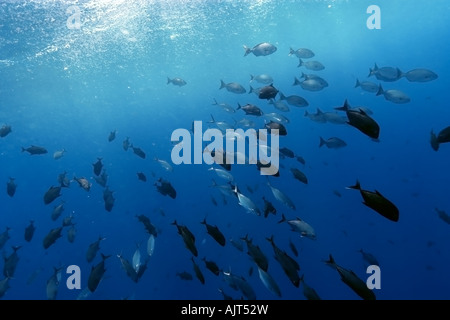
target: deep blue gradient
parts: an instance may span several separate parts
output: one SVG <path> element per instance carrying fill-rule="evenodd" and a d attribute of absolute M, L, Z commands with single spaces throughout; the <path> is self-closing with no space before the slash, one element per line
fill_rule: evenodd
<path fill-rule="evenodd" d="M 56 299 L 78 299 L 81 290 L 67 290 L 65 267 L 77 264 L 81 269 L 82 290 L 86 288 L 91 267 L 101 261 L 100 253 L 112 256 L 105 261 L 106 272 L 96 291 L 84 299 L 223 299 L 219 289 L 239 300 L 243 295 L 207 269 L 201 258 L 215 261 L 223 271 L 245 277 L 260 299 L 304 300 L 303 288 L 292 285 L 274 256 L 269 237 L 299 263 L 306 282 L 324 299 L 360 299 L 324 261 L 332 254 L 338 264 L 354 272 L 365 282 L 367 264 L 358 250 L 372 253 L 381 265 L 381 290 L 374 290 L 378 299 L 449 299 L 450 226 L 440 219 L 435 208 L 450 213 L 449 173 L 450 145 L 442 144 L 437 153 L 430 146 L 430 130 L 437 132 L 450 125 L 448 98 L 449 78 L 450 26 L 448 19 L 450 4 L 447 0 L 378 1 L 221 1 L 3 1 L 0 5 L 0 125 L 10 124 L 13 132 L 0 139 L 0 182 L 13 177 L 18 186 L 13 198 L 0 191 L 0 233 L 9 227 L 10 238 L 2 249 L 7 257 L 19 245 L 17 269 L 2 300 L 47 299 L 46 284 L 56 267 L 64 267 Z M 265 196 L 277 209 L 277 215 L 255 216 L 239 205 L 236 197 L 225 197 L 211 183 L 226 184 L 206 164 L 174 166 L 173 172 L 167 171 L 153 158 L 163 159 L 171 163 L 171 133 L 178 128 L 190 129 L 193 120 L 203 121 L 204 130 L 211 118 L 232 123 L 245 118 L 255 121 L 257 129 L 263 127 L 264 119 L 245 115 L 242 109 L 231 115 L 212 103 L 215 99 L 235 107 L 249 103 L 257 104 L 265 113 L 278 112 L 289 118 L 288 135 L 280 138 L 280 147 L 287 147 L 306 160 L 305 166 L 295 159 L 281 158 L 280 177 L 268 177 L 269 181 L 294 201 L 296 211 L 277 201 L 255 165 L 234 165 L 231 171 L 240 190 L 262 210 Z M 253 94 L 238 95 L 219 88 L 220 81 L 241 83 L 249 91 L 250 75 L 269 74 L 275 79 L 273 85 L 286 95 L 300 95 L 310 103 L 306 108 L 291 107 L 283 113 Z M 352 106 L 367 106 L 382 129 L 377 143 L 351 126 L 312 122 L 304 112 L 332 111 L 347 99 Z M 117 256 L 121 254 L 130 261 L 138 243 L 145 258 L 148 235 L 136 215 L 147 215 L 158 230 L 154 254 L 149 258 L 148 267 L 138 284 L 128 278 Z M 279 285 L 282 295 L 278 298 L 261 283 L 256 265 L 246 252 L 239 252 L 229 241 L 248 236 L 269 258 L 269 273 Z M 395 82 L 382 82 L 367 75 L 374 64 L 408 70 L 424 67 L 440 75 L 435 81 L 419 83 L 401 79 Z M 359 191 L 346 189 L 358 180 L 365 190 L 377 190 L 397 205 L 401 215 L 398 222 L 389 221 L 363 204 Z M 42 196 L 64 170 L 70 178 L 84 176 L 93 184 L 89 192 L 72 182 L 53 203 L 45 206 Z M 381 83 L 384 89 L 402 89 L 412 100 L 406 104 L 396 104 L 355 87 L 356 79 Z M 188 227 L 195 236 L 199 255 L 195 260 L 206 278 L 204 285 L 195 277 L 191 257 L 174 225 L 173 220 Z M 103 188 L 95 182 L 92 164 L 101 156 L 116 201 L 111 212 L 104 210 Z M 67 226 L 55 244 L 45 250 L 41 243 L 48 232 L 71 214 L 78 230 L 74 244 L 67 241 Z M 298 58 L 288 55 L 290 48 L 310 48 L 326 69 L 315 72 L 298 67 Z M 321 91 L 313 92 L 292 85 L 302 72 L 320 74 L 330 85 Z M 291 231 L 287 223 L 278 223 L 283 213 L 289 220 L 299 217 L 315 228 L 317 240 L 311 240 Z M 272 55 L 257 57 L 252 54 L 244 57 L 243 45 L 250 46 L 269 41 L 279 49 Z M 366 8 L 373 3 L 381 8 L 381 30 L 368 30 Z M 219 227 L 228 241 L 224 248 L 214 241 L 200 222 L 206 217 L 208 223 Z M 67 28 L 67 8 L 76 3 L 80 9 L 81 29 Z M 176 200 L 158 193 L 154 184 L 161 177 L 171 182 L 177 192 Z M 348 144 L 337 150 L 319 147 L 319 137 L 328 138 L 336 135 Z M 88 245 L 103 236 L 95 261 L 88 263 L 85 257 Z M 121 147 L 125 137 L 146 152 L 146 160 Z M 20 149 L 32 145 L 45 146 L 49 154 L 31 156 Z M 37 229 L 31 242 L 24 241 L 24 229 L 32 219 Z M 308 185 L 295 180 L 289 168 L 298 168 L 308 176 Z M 59 220 L 51 221 L 52 209 L 63 201 L 65 210 Z M 181 77 L 188 83 L 183 88 L 167 83 L 167 78 Z M 186 270 L 194 279 L 188 282 L 175 275 Z M 63 148 L 68 151 L 56 161 L 52 154 Z M 292 240 L 300 254 L 296 258 L 288 245 Z M 148 182 L 139 181 L 136 172 L 145 172 Z M 108 134 L 117 129 L 116 140 L 108 142 Z M 26 283 L 35 270 L 40 271 L 32 283 Z M 254 89 L 262 85 L 252 82 Z"/>

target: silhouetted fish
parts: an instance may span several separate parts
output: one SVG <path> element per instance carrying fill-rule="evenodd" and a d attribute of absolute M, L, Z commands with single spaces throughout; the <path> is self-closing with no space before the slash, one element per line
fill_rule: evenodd
<path fill-rule="evenodd" d="M 57 187 L 51 186 L 44 195 L 43 199 L 45 204 L 49 204 L 53 201 L 60 196 L 61 196 L 60 192 L 62 187 L 58 186 Z"/>
<path fill-rule="evenodd" d="M 348 189 L 352 189 L 359 190 L 364 200 L 364 204 L 370 208 L 374 210 L 386 218 L 392 221 L 397 222 L 399 219 L 399 211 L 397 207 L 389 200 L 385 198 L 382 194 L 375 190 L 375 192 L 364 190 L 361 187 L 358 180 L 354 186 L 347 187 Z"/>

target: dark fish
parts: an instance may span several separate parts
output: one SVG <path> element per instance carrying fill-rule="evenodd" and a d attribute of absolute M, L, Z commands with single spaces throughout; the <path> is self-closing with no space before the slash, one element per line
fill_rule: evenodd
<path fill-rule="evenodd" d="M 175 189 L 173 187 L 170 182 L 165 180 L 161 178 L 154 184 L 156 187 L 158 192 L 165 196 L 167 195 L 173 199 L 175 199 L 177 194 Z"/>
<path fill-rule="evenodd" d="M 5 137 L 10 133 L 11 133 L 12 129 L 11 131 L 11 126 L 9 125 L 2 125 L 4 126 L 0 127 L 0 137 Z"/>
<path fill-rule="evenodd" d="M 205 283 L 205 279 L 202 272 L 201 271 L 199 267 L 196 263 L 193 257 L 191 257 L 192 263 L 193 261 L 193 265 L 194 271 L 196 276 L 203 285 Z"/>
<path fill-rule="evenodd" d="M 74 180 L 78 182 L 79 186 L 85 190 L 85 191 L 89 191 L 92 184 L 84 177 L 76 178 L 78 177 L 74 176 Z"/>
<path fill-rule="evenodd" d="M 26 148 L 22 147 L 22 152 L 24 152 L 26 151 L 32 155 L 39 155 L 48 153 L 48 152 L 44 147 L 36 146 L 33 145 L 29 147 L 25 149 Z"/>
<path fill-rule="evenodd" d="M 239 240 L 230 239 L 231 244 L 238 250 L 242 252 L 243 252 L 244 248 L 243 250 L 243 242 L 240 238 Z"/>
<path fill-rule="evenodd" d="M 11 197 L 13 197 L 16 191 L 17 186 L 18 185 L 14 183 L 15 179 L 10 177 L 8 182 L 7 183 L 7 194 Z"/>
<path fill-rule="evenodd" d="M 110 142 L 114 140 L 116 137 L 117 130 L 113 130 L 115 131 L 111 131 L 108 137 L 108 141 Z"/>
<path fill-rule="evenodd" d="M 225 246 L 226 242 L 225 238 L 221 231 L 219 230 L 217 226 L 213 226 L 207 223 L 205 218 L 201 223 L 205 225 L 207 229 L 207 233 L 213 237 L 215 241 L 221 245 L 221 246 Z"/>
<path fill-rule="evenodd" d="M 292 173 L 295 179 L 305 184 L 308 184 L 308 180 L 306 176 L 303 172 L 296 168 L 291 168 L 290 170 Z"/>
<path fill-rule="evenodd" d="M 70 216 L 66 216 L 63 220 L 62 225 L 63 227 L 75 225 L 74 224 L 72 221 L 73 217 L 71 214 Z"/>
<path fill-rule="evenodd" d="M 222 272 L 223 275 L 225 280 L 229 285 L 229 286 L 235 290 L 240 290 L 244 296 L 247 300 L 256 300 L 256 295 L 253 289 L 244 277 L 235 275 L 230 272 Z"/>
<path fill-rule="evenodd" d="M 303 294 L 307 299 L 308 300 L 321 300 L 321 299 L 315 290 L 308 285 L 304 280 L 304 276 L 303 274 L 300 278 L 301 283 L 303 283 Z"/>
<path fill-rule="evenodd" d="M 73 224 L 70 228 L 67 233 L 67 237 L 69 242 L 72 243 L 75 241 L 76 231 L 75 224 Z"/>
<path fill-rule="evenodd" d="M 247 105 L 241 106 L 238 102 L 238 108 L 235 110 L 239 110 L 242 109 L 245 113 L 247 115 L 260 116 L 264 115 L 263 114 L 262 110 L 258 107 L 254 105 L 250 104 L 245 104 Z"/>
<path fill-rule="evenodd" d="M 30 242 L 32 240 L 34 233 L 35 229 L 34 222 L 35 221 L 31 220 L 29 225 L 25 228 L 24 237 L 27 242 Z"/>
<path fill-rule="evenodd" d="M 376 190 L 375 192 L 364 190 L 361 187 L 359 181 L 357 181 L 355 186 L 346 187 L 349 189 L 359 190 L 364 200 L 364 204 L 370 208 L 374 210 L 386 218 L 392 221 L 397 222 L 399 219 L 399 211 L 397 207 L 393 203 L 387 199 Z"/>
<path fill-rule="evenodd" d="M 1 299 L 9 288 L 10 288 L 9 283 L 10 277 L 7 277 L 2 280 L 0 280 L 0 297 Z"/>
<path fill-rule="evenodd" d="M 268 130 L 268 134 L 272 134 L 272 130 L 278 130 L 278 135 L 282 136 L 286 136 L 287 135 L 287 131 L 286 127 L 282 124 L 277 122 L 269 121 L 271 122 L 265 123 L 264 128 Z"/>
<path fill-rule="evenodd" d="M 94 174 L 97 176 L 99 176 L 101 173 L 103 166 L 102 161 L 101 163 L 102 159 L 103 158 L 98 158 L 97 157 L 98 161 L 91 165 L 93 165 Z"/>
<path fill-rule="evenodd" d="M 17 250 L 18 250 L 22 247 L 20 246 L 13 246 L 12 249 L 13 249 L 13 253 L 9 256 L 4 256 L 4 262 L 3 275 L 6 277 L 13 277 L 14 275 L 19 258 L 17 254 Z"/>
<path fill-rule="evenodd" d="M 261 99 L 268 99 L 266 100 L 274 99 L 278 93 L 279 92 L 272 84 L 267 86 L 262 87 L 259 91 L 258 97 Z"/>
<path fill-rule="evenodd" d="M 246 56 L 251 53 L 252 53 L 256 56 L 266 56 L 272 54 L 277 51 L 277 47 L 272 44 L 265 42 L 258 44 L 252 48 L 246 47 L 248 46 L 243 46 L 245 51 L 244 56 Z"/>
<path fill-rule="evenodd" d="M 107 186 L 103 192 L 103 194 L 104 206 L 106 211 L 111 212 L 113 208 L 115 200 L 114 196 L 113 195 L 113 191 L 109 190 L 109 189 Z"/>
<path fill-rule="evenodd" d="M 227 158 L 228 160 L 226 153 L 224 152 L 213 150 L 210 153 L 212 158 L 216 161 L 214 162 L 217 163 L 221 166 L 226 170 L 229 171 L 231 170 L 231 164 L 229 163 L 227 163 Z"/>
<path fill-rule="evenodd" d="M 90 244 L 86 253 L 86 258 L 89 263 L 93 261 L 97 253 L 100 248 L 100 242 L 104 240 L 105 240 L 105 238 L 99 237 L 96 241 Z"/>
<path fill-rule="evenodd" d="M 105 170 L 103 170 L 100 176 L 94 176 L 94 180 L 100 185 L 103 187 L 106 187 L 107 183 L 108 176 Z"/>
<path fill-rule="evenodd" d="M 186 81 L 180 78 L 176 77 L 172 79 L 171 80 L 168 76 L 167 78 L 167 84 L 170 84 L 171 83 L 175 85 L 180 87 L 186 85 L 187 83 Z"/>
<path fill-rule="evenodd" d="M 214 206 L 218 206 L 218 204 L 215 198 L 211 195 L 210 196 L 211 202 L 212 202 Z"/>
<path fill-rule="evenodd" d="M 303 164 L 304 166 L 306 163 L 306 162 L 302 156 L 296 156 L 297 161 Z"/>
<path fill-rule="evenodd" d="M 192 233 L 186 226 L 177 224 L 176 220 L 171 224 L 176 226 L 178 230 L 178 234 L 182 236 L 184 242 L 187 249 L 196 257 L 198 256 L 198 251 L 195 245 L 195 237 Z"/>
<path fill-rule="evenodd" d="M 136 216 L 140 222 L 144 224 L 145 229 L 147 232 L 155 237 L 157 237 L 157 230 L 155 226 L 153 225 L 148 217 L 142 214 L 137 216 Z"/>
<path fill-rule="evenodd" d="M 445 223 L 450 224 L 450 215 L 448 215 L 445 211 L 437 209 L 436 207 L 435 209 L 438 214 L 439 218 L 445 222 Z"/>
<path fill-rule="evenodd" d="M 139 180 L 144 181 L 142 182 L 146 182 L 147 180 L 147 179 L 144 173 L 142 172 L 138 172 L 137 175 Z"/>
<path fill-rule="evenodd" d="M 277 170 L 275 174 L 273 172 L 274 168 L 272 168 L 272 164 L 270 163 L 265 163 L 261 162 L 258 158 L 256 165 L 257 170 L 267 173 L 268 172 L 273 177 L 279 177 L 280 175 L 279 169 L 277 167 Z M 254 210 L 254 214 L 255 213 L 260 216 L 260 212 L 258 210 Z"/>
<path fill-rule="evenodd" d="M 130 143 L 129 137 L 126 137 L 122 144 L 124 150 L 127 151 L 131 144 Z"/>
<path fill-rule="evenodd" d="M 182 280 L 193 280 L 193 278 L 191 274 L 185 271 L 184 271 L 180 273 L 176 273 L 176 277 L 177 276 Z"/>
<path fill-rule="evenodd" d="M 145 153 L 141 148 L 137 147 L 135 147 L 131 144 L 130 146 L 133 150 L 134 153 L 141 158 L 144 159 L 146 158 L 146 154 Z"/>
<path fill-rule="evenodd" d="M 267 258 L 261 250 L 259 246 L 253 244 L 251 239 L 248 239 L 248 235 L 244 236 L 246 237 L 240 239 L 245 241 L 247 245 L 247 249 L 248 249 L 247 253 L 253 260 L 257 265 L 260 268 L 265 271 L 269 270 L 268 269 L 268 260 Z"/>
<path fill-rule="evenodd" d="M 62 187 L 58 186 L 57 187 L 51 186 L 44 195 L 43 199 L 45 204 L 49 204 L 53 201 L 60 196 L 61 196 L 60 192 Z"/>
<path fill-rule="evenodd" d="M 54 221 L 56 221 L 60 216 L 64 210 L 64 201 L 61 201 L 63 202 L 59 205 L 54 207 L 54 208 L 51 215 L 51 219 Z"/>
<path fill-rule="evenodd" d="M 271 244 L 275 254 L 275 258 L 278 262 L 282 268 L 284 272 L 288 277 L 293 285 L 298 288 L 300 284 L 300 278 L 298 272 L 300 268 L 299 264 L 284 251 L 279 248 L 274 242 L 273 235 L 269 238 L 266 238 Z"/>
<path fill-rule="evenodd" d="M 67 172 L 65 170 L 63 173 L 59 174 L 57 180 L 61 187 L 69 187 L 70 185 L 70 180 L 67 176 Z"/>
<path fill-rule="evenodd" d="M 48 249 L 52 244 L 54 244 L 57 239 L 61 237 L 61 232 L 63 227 L 62 226 L 50 230 L 48 234 L 44 237 L 43 241 L 43 245 L 44 249 Z"/>
<path fill-rule="evenodd" d="M 375 265 L 379 266 L 379 262 L 378 261 L 373 254 L 367 252 L 362 249 L 359 250 L 359 251 L 362 255 L 363 259 L 370 265 Z"/>
<path fill-rule="evenodd" d="M 289 241 L 289 246 L 291 250 L 296 257 L 298 257 L 298 252 L 294 244 L 291 240 L 290 238 Z"/>
<path fill-rule="evenodd" d="M 205 263 L 206 268 L 217 276 L 220 274 L 220 270 L 216 263 L 213 261 L 206 260 L 206 258 L 203 258 L 203 260 Z"/>
<path fill-rule="evenodd" d="M 450 142 L 450 126 L 447 127 L 441 130 L 437 136 L 437 141 L 440 145 L 442 143 L 446 143 Z"/>
<path fill-rule="evenodd" d="M 430 137 L 430 143 L 433 149 L 433 150 L 438 151 L 439 149 L 439 143 L 437 139 L 437 137 L 433 130 L 431 130 Z"/>
<path fill-rule="evenodd" d="M 8 227 L 6 227 L 6 230 L 2 233 L 0 235 L 0 251 L 6 243 L 10 238 L 9 232 L 10 228 Z"/>
<path fill-rule="evenodd" d="M 223 289 L 219 288 L 218 290 L 222 295 L 224 300 L 233 300 L 233 297 L 230 296 L 223 291 Z"/>
<path fill-rule="evenodd" d="M 46 295 L 48 300 L 55 300 L 57 295 L 58 289 L 59 283 L 60 285 L 61 276 L 61 272 L 62 268 L 55 268 L 54 266 L 54 271 L 51 277 L 47 280 L 46 287 Z"/>
<path fill-rule="evenodd" d="M 105 256 L 105 255 L 101 253 L 102 261 L 97 264 L 98 265 L 92 266 L 91 271 L 89 275 L 88 282 L 88 288 L 90 292 L 94 292 L 97 288 L 100 282 L 101 281 L 106 270 L 104 266 L 105 260 L 111 256 L 109 255 Z"/>
<path fill-rule="evenodd" d="M 341 280 L 355 292 L 360 297 L 365 300 L 376 300 L 376 297 L 373 291 L 367 287 L 366 283 L 362 280 L 352 271 L 344 268 L 336 264 L 331 254 L 329 256 L 329 260 L 325 261 L 325 263 L 334 269 L 338 271 L 339 275 L 341 276 Z"/>
<path fill-rule="evenodd" d="M 347 123 L 373 139 L 378 139 L 380 131 L 380 128 L 377 122 L 368 115 L 361 109 L 356 110 L 350 109 L 346 99 L 341 110 L 346 110 L 347 117 L 349 121 Z"/>
<path fill-rule="evenodd" d="M 319 147 L 321 147 L 324 145 L 326 145 L 328 149 L 329 148 L 338 149 L 347 146 L 346 142 L 339 138 L 335 137 L 327 138 L 329 139 L 325 140 L 321 137 L 320 138 L 320 142 Z"/>
<path fill-rule="evenodd" d="M 287 147 L 283 147 L 279 149 L 280 153 L 284 156 L 288 157 L 289 158 L 294 158 L 295 156 L 294 152 L 288 148 Z"/>
<path fill-rule="evenodd" d="M 264 205 L 263 214 L 264 212 L 264 217 L 267 218 L 268 214 L 271 213 L 275 215 L 277 212 L 276 208 L 274 207 L 270 201 L 266 200 L 264 196 L 263 197 Z"/>

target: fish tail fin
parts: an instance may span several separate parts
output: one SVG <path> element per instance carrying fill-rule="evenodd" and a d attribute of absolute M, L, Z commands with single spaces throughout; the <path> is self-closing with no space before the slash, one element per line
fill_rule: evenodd
<path fill-rule="evenodd" d="M 221 85 L 219 89 L 219 90 L 225 87 L 226 87 L 226 85 L 223 80 L 219 80 L 221 81 Z"/>
<path fill-rule="evenodd" d="M 293 86 L 298 85 L 301 83 L 297 77 L 294 77 L 294 81 Z"/>
<path fill-rule="evenodd" d="M 355 87 L 355 88 L 360 86 L 360 83 L 358 79 L 356 79 L 356 83 L 354 87 Z"/>
<path fill-rule="evenodd" d="M 254 92 L 255 92 L 254 88 L 250 85 L 249 84 L 250 89 L 249 90 L 249 94 L 253 93 Z"/>
<path fill-rule="evenodd" d="M 167 79 L 167 84 L 171 83 L 172 81 L 168 76 Z"/>
<path fill-rule="evenodd" d="M 331 265 L 332 266 L 336 265 L 335 261 L 331 254 L 329 254 L 329 259 L 324 261 L 327 265 Z"/>
<path fill-rule="evenodd" d="M 377 91 L 376 96 L 382 95 L 384 92 L 382 87 L 380 83 L 379 85 L 378 92 Z"/>
<path fill-rule="evenodd" d="M 291 46 L 290 51 L 288 55 L 289 56 L 293 55 L 295 52 L 295 51 Z"/>
<path fill-rule="evenodd" d="M 371 68 L 369 68 L 369 72 L 368 77 L 372 76 L 374 73 L 376 71 Z"/>
<path fill-rule="evenodd" d="M 243 45 L 244 51 L 245 49 L 244 57 L 251 53 L 252 51 L 253 50 L 245 45 Z"/>
<path fill-rule="evenodd" d="M 242 108 L 242 107 L 238 102 L 238 108 L 235 110 L 238 110 Z"/>
<path fill-rule="evenodd" d="M 21 147 L 21 151 L 24 152 L 27 150 L 23 147 Z"/>
<path fill-rule="evenodd" d="M 176 220 L 175 220 L 170 224 L 172 225 L 176 225 L 177 226 L 178 225 Z"/>
<path fill-rule="evenodd" d="M 280 223 L 287 221 L 286 220 L 286 218 L 284 214 L 282 214 L 282 217 L 280 221 L 277 222 Z"/>
<path fill-rule="evenodd" d="M 206 225 L 207 224 L 206 219 L 205 217 L 202 222 L 199 223 Z"/>
<path fill-rule="evenodd" d="M 246 241 L 250 239 L 248 239 L 248 234 L 246 234 L 245 237 L 241 237 L 240 240 Z"/>
<path fill-rule="evenodd" d="M 306 109 L 305 112 L 304 117 L 305 115 L 305 117 L 309 115 L 308 111 Z"/>
<path fill-rule="evenodd" d="M 273 234 L 269 237 L 271 238 L 266 238 L 266 240 L 270 242 L 272 244 L 274 244 L 274 238 Z"/>
<path fill-rule="evenodd" d="M 104 255 L 102 252 L 101 255 L 103 261 L 110 257 L 112 256 L 110 255 Z"/>
<path fill-rule="evenodd" d="M 346 188 L 349 189 L 361 190 L 361 188 L 359 180 L 357 180 L 355 185 L 354 186 L 350 186 Z"/>
<path fill-rule="evenodd" d="M 299 59 L 299 63 L 297 67 L 300 67 L 304 65 L 304 63 L 302 59 L 300 57 Z"/>
<path fill-rule="evenodd" d="M 281 92 L 279 92 L 280 96 L 280 100 L 286 100 L 286 96 Z"/>
<path fill-rule="evenodd" d="M 254 77 L 251 73 L 250 75 L 250 79 L 251 77 L 250 81 L 253 81 L 254 79 Z"/>
<path fill-rule="evenodd" d="M 334 108 L 335 110 L 344 111 L 348 111 L 350 107 L 350 106 L 347 99 L 346 98 L 342 107 L 338 107 Z"/>
<path fill-rule="evenodd" d="M 326 144 L 326 142 L 320 135 L 320 142 L 319 147 L 321 147 Z"/>
<path fill-rule="evenodd" d="M 214 97 L 214 101 L 213 105 L 218 105 L 217 101 Z"/>

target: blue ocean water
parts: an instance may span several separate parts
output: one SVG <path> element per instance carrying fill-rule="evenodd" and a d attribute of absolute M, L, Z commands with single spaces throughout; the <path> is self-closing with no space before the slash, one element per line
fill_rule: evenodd
<path fill-rule="evenodd" d="M 305 1 L 104 1 L 3 1 L 0 5 L 0 125 L 11 125 L 12 132 L 0 139 L 0 182 L 14 178 L 18 188 L 11 198 L 5 190 L 0 196 L 0 233 L 10 228 L 0 264 L 2 270 L 15 245 L 19 258 L 13 277 L 0 276 L 9 286 L 2 300 L 48 299 L 47 283 L 57 267 L 61 270 L 56 299 L 162 299 L 224 299 L 220 290 L 238 300 L 244 295 L 227 281 L 226 273 L 244 278 L 254 291 L 257 299 L 304 300 L 303 283 L 294 287 L 276 259 L 269 238 L 299 264 L 298 275 L 324 299 L 361 299 L 326 262 L 331 254 L 339 266 L 352 271 L 364 282 L 371 275 L 365 272 L 368 265 L 359 250 L 373 254 L 379 262 L 381 289 L 373 289 L 377 299 L 448 299 L 450 282 L 447 272 L 450 259 L 447 248 L 450 226 L 440 217 L 436 209 L 450 213 L 448 194 L 450 146 L 442 143 L 438 151 L 431 149 L 430 131 L 438 132 L 450 125 L 448 103 L 449 42 L 448 1 Z M 205 164 L 173 165 L 171 133 L 178 128 L 190 129 L 193 121 L 202 121 L 205 130 L 212 117 L 232 124 L 242 119 L 254 120 L 257 129 L 263 127 L 265 118 L 246 115 L 241 109 L 232 114 L 213 104 L 215 100 L 233 106 L 255 104 L 266 113 L 276 112 L 288 117 L 287 136 L 280 136 L 280 147 L 286 147 L 305 160 L 304 164 L 293 158 L 280 159 L 280 177 L 265 177 L 252 165 L 233 165 L 230 172 L 241 193 L 263 210 L 265 197 L 278 211 L 265 217 L 247 212 L 233 195 L 226 197 L 213 184 L 228 185 Z M 347 99 L 351 106 L 367 106 L 380 127 L 379 141 L 374 141 L 350 125 L 316 122 L 305 116 L 305 112 L 335 112 Z M 270 74 L 274 86 L 285 95 L 298 95 L 308 100 L 308 107 L 289 106 L 290 112 L 283 112 L 254 94 L 236 94 L 220 88 L 221 81 L 241 83 L 247 91 L 264 85 L 250 81 L 250 75 Z M 388 220 L 364 204 L 359 191 L 346 189 L 358 180 L 364 190 L 379 191 L 399 208 L 399 222 Z M 410 82 L 404 77 L 389 83 L 367 75 L 375 63 L 380 67 L 393 67 L 405 72 L 419 67 L 434 71 L 439 78 L 426 82 Z M 281 297 L 266 288 L 245 245 L 242 252 L 230 243 L 246 236 L 268 257 L 268 272 L 280 289 Z M 393 89 L 406 93 L 412 101 L 400 105 L 355 86 L 357 79 L 381 84 L 384 90 Z M 68 178 L 86 177 L 93 186 L 86 192 L 73 180 L 50 205 L 42 201 L 48 187 L 58 185 L 58 175 L 66 171 Z M 111 212 L 104 208 L 103 187 L 95 181 L 92 164 L 101 157 L 115 201 Z M 117 255 L 131 261 L 138 245 L 147 268 L 137 283 L 128 277 Z M 77 232 L 73 244 L 67 240 L 68 227 L 62 228 L 62 236 L 46 250 L 42 241 L 51 229 L 60 227 L 64 218 L 72 215 Z M 194 234 L 198 256 L 193 258 L 206 279 L 203 285 L 195 275 L 191 254 L 174 224 L 175 220 Z M 316 93 L 293 85 L 295 77 L 300 78 L 302 72 L 317 74 L 330 84 Z M 320 61 L 326 69 L 314 72 L 298 65 L 298 58 L 289 54 L 290 49 L 309 48 L 316 56 L 303 61 Z M 106 271 L 94 293 L 85 293 L 91 268 L 101 262 L 101 254 L 110 255 L 105 261 Z M 285 222 L 279 223 L 283 214 L 288 220 L 301 218 L 315 229 L 316 239 L 302 237 Z M 146 254 L 149 235 L 137 216 L 146 215 L 157 230 L 153 255 Z M 251 47 L 266 41 L 278 49 L 267 56 L 244 55 L 243 45 Z M 68 265 L 80 266 L 81 289 L 69 289 L 66 285 Z M 228 240 L 223 248 L 206 232 L 204 220 L 218 227 Z M 175 200 L 158 192 L 155 184 L 160 177 L 170 182 L 177 192 Z M 381 29 L 368 29 L 369 5 L 379 6 Z M 342 149 L 319 147 L 320 138 L 340 137 L 348 144 Z M 267 181 L 295 202 L 295 211 L 274 198 Z M 86 259 L 87 247 L 101 237 L 100 248 L 91 264 Z M 126 138 L 146 153 L 145 160 L 121 146 Z M 44 146 L 49 152 L 40 156 L 20 151 L 32 145 Z M 24 230 L 33 219 L 36 230 L 30 243 L 24 240 Z M 293 178 L 290 168 L 299 168 L 308 178 L 307 185 Z M 203 258 L 216 262 L 222 272 L 217 276 L 206 268 Z M 50 218 L 55 206 L 64 203 L 64 212 L 55 222 Z M 167 84 L 167 78 L 184 78 L 186 86 Z M 167 171 L 154 157 L 171 163 L 174 171 Z M 176 274 L 190 272 L 193 280 L 183 280 Z M 66 149 L 61 159 L 53 159 L 54 151 Z M 138 181 L 137 172 L 144 172 L 148 181 Z M 108 141 L 109 134 L 116 129 L 116 139 Z M 298 256 L 291 250 L 290 241 L 297 248 Z"/>

